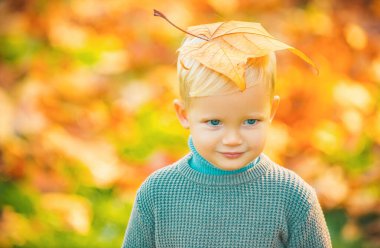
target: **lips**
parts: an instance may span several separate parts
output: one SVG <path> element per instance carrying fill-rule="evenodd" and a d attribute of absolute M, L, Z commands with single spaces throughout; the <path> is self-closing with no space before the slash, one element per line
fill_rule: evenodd
<path fill-rule="evenodd" d="M 226 157 L 231 159 L 240 157 L 243 153 L 244 152 L 222 152 L 221 154 Z"/>

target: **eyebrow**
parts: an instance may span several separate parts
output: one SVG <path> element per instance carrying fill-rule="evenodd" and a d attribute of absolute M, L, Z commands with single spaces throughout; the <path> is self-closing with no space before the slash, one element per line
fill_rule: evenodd
<path fill-rule="evenodd" d="M 245 116 L 248 118 L 261 119 L 263 119 L 265 118 L 265 115 L 261 113 L 251 113 Z"/>
<path fill-rule="evenodd" d="M 202 121 L 211 120 L 215 120 L 215 119 L 219 120 L 224 119 L 223 117 L 216 114 L 215 115 L 207 114 L 203 115 L 205 116 L 201 116 L 200 120 Z M 244 119 L 265 119 L 265 115 L 261 113 L 250 113 L 246 115 L 245 114 Z"/>
<path fill-rule="evenodd" d="M 224 119 L 222 118 L 219 116 L 220 117 L 214 116 L 208 115 L 210 116 L 201 116 L 200 119 L 201 121 L 212 120 L 219 119 L 217 120 Z"/>

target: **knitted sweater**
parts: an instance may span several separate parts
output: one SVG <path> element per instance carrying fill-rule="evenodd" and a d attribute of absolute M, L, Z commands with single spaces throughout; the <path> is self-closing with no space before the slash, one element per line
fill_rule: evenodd
<path fill-rule="evenodd" d="M 232 248 L 255 247 L 259 248 L 274 247 L 295 247 L 300 248 L 331 247 L 330 237 L 322 211 L 315 192 L 306 182 L 293 172 L 276 164 L 263 154 L 260 157 L 260 162 L 248 170 L 237 174 L 225 175 L 210 175 L 199 172 L 191 168 L 188 162 L 193 154 L 189 154 L 175 163 L 158 170 L 149 176 L 140 187 L 137 194 L 123 242 L 123 248 L 148 248 L 152 247 L 189 248 Z"/>

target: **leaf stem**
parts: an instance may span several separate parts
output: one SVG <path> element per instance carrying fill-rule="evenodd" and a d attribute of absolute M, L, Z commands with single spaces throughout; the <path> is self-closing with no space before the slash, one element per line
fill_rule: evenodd
<path fill-rule="evenodd" d="M 209 39 L 206 39 L 202 37 L 198 36 L 184 30 L 173 23 L 162 13 L 159 11 L 155 9 L 154 10 L 154 16 L 158 16 L 161 17 L 167 21 L 173 26 L 185 33 L 200 39 L 207 41 L 209 41 Z"/>

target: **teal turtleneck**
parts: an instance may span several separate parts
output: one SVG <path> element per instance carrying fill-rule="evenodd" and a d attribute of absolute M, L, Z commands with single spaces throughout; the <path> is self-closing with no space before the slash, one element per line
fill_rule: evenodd
<path fill-rule="evenodd" d="M 197 171 L 205 174 L 214 175 L 224 175 L 235 174 L 243 172 L 251 168 L 255 165 L 260 161 L 260 156 L 259 156 L 254 160 L 245 166 L 237 170 L 227 171 L 229 170 L 223 170 L 218 168 L 212 164 L 200 155 L 196 149 L 193 143 L 191 136 L 190 135 L 188 142 L 189 147 L 192 153 L 192 155 L 189 161 L 189 164 L 191 168 Z"/>

